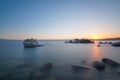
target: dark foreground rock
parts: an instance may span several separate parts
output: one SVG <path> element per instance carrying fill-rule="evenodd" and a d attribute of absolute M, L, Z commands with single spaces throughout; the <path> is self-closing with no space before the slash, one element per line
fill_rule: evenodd
<path fill-rule="evenodd" d="M 53 64 L 51 63 L 45 63 L 40 70 L 41 72 L 45 72 L 50 70 L 51 68 L 52 70 Z"/>
<path fill-rule="evenodd" d="M 72 65 L 73 66 L 71 66 L 74 71 L 86 70 L 90 70 L 90 68 L 85 66 Z"/>
<path fill-rule="evenodd" d="M 106 66 L 104 65 L 106 64 L 102 64 L 104 63 L 97 61 L 95 61 L 92 63 L 95 68 L 99 70 L 104 70 Z"/>
<path fill-rule="evenodd" d="M 118 75 L 120 75 L 120 72 L 118 72 Z"/>
<path fill-rule="evenodd" d="M 104 62 L 104 63 L 109 65 L 113 67 L 116 67 L 120 66 L 120 64 L 110 59 L 106 58 L 102 58 L 102 62 Z"/>

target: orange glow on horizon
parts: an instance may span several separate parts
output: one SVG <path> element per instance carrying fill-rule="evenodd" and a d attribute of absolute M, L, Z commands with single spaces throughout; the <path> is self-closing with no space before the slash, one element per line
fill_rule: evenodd
<path fill-rule="evenodd" d="M 99 39 L 103 39 L 104 37 L 96 35 L 91 36 L 90 38 L 95 40 Z"/>
<path fill-rule="evenodd" d="M 111 34 L 107 35 L 58 35 L 60 36 L 56 35 L 51 35 L 53 36 L 47 35 L 48 36 L 44 35 L 40 36 L 36 35 L 30 36 L 32 35 L 18 35 L 6 36 L 0 39 L 5 39 L 18 40 L 23 40 L 29 38 L 33 38 L 39 40 L 65 40 L 78 39 L 83 39 L 81 38 L 90 39 L 94 39 L 95 40 L 100 39 L 113 38 L 119 38 L 120 36 L 118 35 L 114 35 Z"/>
<path fill-rule="evenodd" d="M 93 36 L 92 39 L 100 39 L 100 37 L 98 36 Z"/>
<path fill-rule="evenodd" d="M 113 35 L 94 35 L 89 38 L 91 39 L 95 39 L 93 40 L 101 39 L 114 38 L 118 38 L 120 36 L 118 35 L 119 36 L 115 35 L 117 36 Z"/>

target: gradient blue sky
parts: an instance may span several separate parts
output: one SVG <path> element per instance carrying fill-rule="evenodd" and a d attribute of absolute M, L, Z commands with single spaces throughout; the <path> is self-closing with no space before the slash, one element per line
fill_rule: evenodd
<path fill-rule="evenodd" d="M 92 38 L 95 36 L 99 38 L 112 37 L 120 37 L 120 0 L 0 0 L 0 38 L 9 39 L 24 39 L 28 38 L 45 39 L 63 39 L 82 38 Z"/>

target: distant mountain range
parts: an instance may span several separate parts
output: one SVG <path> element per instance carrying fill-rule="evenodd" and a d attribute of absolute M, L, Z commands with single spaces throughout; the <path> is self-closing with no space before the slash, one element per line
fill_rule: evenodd
<path fill-rule="evenodd" d="M 110 38 L 100 39 L 96 39 L 99 40 L 120 40 L 120 37 L 116 37 L 118 38 Z M 1 40 L 13 40 L 11 39 L 0 39 Z M 67 39 L 62 39 L 65 40 Z M 67 40 L 69 40 L 68 38 Z M 94 40 L 93 38 L 92 40 Z M 16 38 L 16 40 L 17 40 L 17 39 Z M 54 40 L 54 39 L 53 38 L 53 40 Z"/>
<path fill-rule="evenodd" d="M 120 37 L 116 37 L 118 38 L 110 38 L 100 39 L 96 39 L 99 40 L 120 40 Z"/>
<path fill-rule="evenodd" d="M 0 39 L 1 40 L 8 40 L 6 39 Z"/>

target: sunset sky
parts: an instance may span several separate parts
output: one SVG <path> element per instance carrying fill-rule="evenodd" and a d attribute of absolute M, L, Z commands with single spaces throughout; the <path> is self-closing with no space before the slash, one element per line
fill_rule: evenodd
<path fill-rule="evenodd" d="M 0 0 L 0 39 L 24 39 L 28 38 L 43 39 L 65 39 L 84 38 L 89 38 L 96 39 L 116 37 L 120 37 L 120 0 Z"/>

